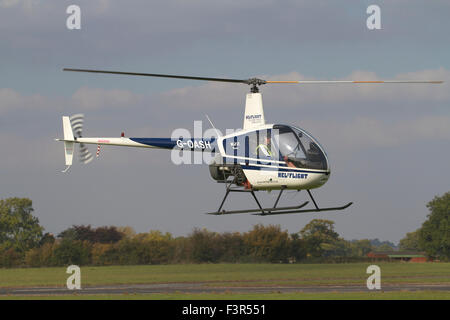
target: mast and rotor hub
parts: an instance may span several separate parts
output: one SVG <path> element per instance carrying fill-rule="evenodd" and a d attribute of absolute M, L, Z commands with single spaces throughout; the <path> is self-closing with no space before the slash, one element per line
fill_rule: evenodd
<path fill-rule="evenodd" d="M 258 78 L 251 78 L 245 81 L 246 84 L 251 85 L 251 90 L 250 88 L 251 93 L 258 93 L 259 91 L 258 85 L 259 86 L 267 83 L 266 81 Z"/>

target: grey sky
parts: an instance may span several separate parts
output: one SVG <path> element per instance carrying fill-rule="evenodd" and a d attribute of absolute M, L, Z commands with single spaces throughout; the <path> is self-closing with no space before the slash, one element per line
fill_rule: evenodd
<path fill-rule="evenodd" d="M 338 232 L 345 238 L 376 238 L 395 241 L 419 227 L 427 215 L 426 202 L 450 189 L 450 62 L 449 21 L 450 5 L 448 1 L 346 1 L 279 1 L 112 1 L 0 0 L 0 197 L 23 196 L 33 199 L 36 214 L 47 231 L 57 233 L 73 224 L 128 225 L 140 232 L 157 229 L 180 235 L 188 234 L 194 227 L 205 227 L 214 231 L 247 231 L 256 223 L 276 224 L 295 233 L 314 217 L 334 219 Z M 441 85 L 283 86 L 261 87 L 267 122 L 296 124 L 312 133 L 326 149 L 331 160 L 332 174 L 328 184 L 314 192 L 320 205 L 336 205 L 354 201 L 352 208 L 340 213 L 264 217 L 246 216 L 210 217 L 202 213 L 217 209 L 224 187 L 212 181 L 206 165 L 174 166 L 167 151 L 103 147 L 100 157 L 86 167 L 76 163 L 66 176 L 62 173 L 64 158 L 62 145 L 52 140 L 62 136 L 61 116 L 82 112 L 86 115 L 85 136 L 119 136 L 122 130 L 128 136 L 169 137 L 174 128 L 193 129 L 193 120 L 202 120 L 207 129 L 206 112 L 220 129 L 239 128 L 242 124 L 246 86 L 173 80 L 69 73 L 61 71 L 63 67 L 98 68 L 129 71 L 241 78 L 260 76 L 269 79 L 434 79 L 447 81 Z M 381 7 L 382 31 L 369 31 L 366 27 L 366 7 L 376 3 Z M 82 30 L 66 30 L 66 7 L 77 3 L 82 9 Z M 232 195 L 230 208 L 253 206 L 251 200 L 241 195 Z M 305 194 L 290 193 L 285 203 L 304 200 Z M 268 205 L 276 196 L 260 192 Z"/>

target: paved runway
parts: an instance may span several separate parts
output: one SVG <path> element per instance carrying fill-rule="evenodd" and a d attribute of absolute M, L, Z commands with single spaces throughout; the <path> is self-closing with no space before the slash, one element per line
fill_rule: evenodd
<path fill-rule="evenodd" d="M 63 287 L 47 287 L 13 288 L 0 288 L 0 295 L 15 295 L 19 296 L 38 295 L 70 295 L 75 293 L 80 294 L 98 294 L 102 295 L 117 294 L 127 294 L 182 293 L 275 293 L 301 292 L 310 293 L 339 292 L 345 293 L 348 292 L 365 292 L 369 291 L 366 286 L 357 286 L 353 285 L 345 286 L 247 286 L 243 287 L 211 286 L 204 283 L 171 283 L 169 284 L 140 284 L 130 285 L 98 286 L 86 287 L 79 290 L 69 290 Z M 434 285 L 428 284 L 424 285 L 414 284 L 403 284 L 401 285 L 382 285 L 381 291 L 450 291 L 450 285 Z"/>

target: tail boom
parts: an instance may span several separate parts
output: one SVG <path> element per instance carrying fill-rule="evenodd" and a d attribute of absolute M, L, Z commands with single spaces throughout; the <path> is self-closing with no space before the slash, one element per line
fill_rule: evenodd
<path fill-rule="evenodd" d="M 77 138 L 76 141 L 77 143 L 92 144 L 100 145 L 123 146 L 133 147 L 150 148 L 154 148 L 171 149 L 176 146 L 176 142 L 172 143 L 170 138 L 166 139 L 160 138 L 162 139 L 154 139 L 157 140 L 165 140 L 163 141 L 156 141 L 148 143 L 143 143 L 139 141 L 146 138 L 142 138 L 110 137 L 112 138 L 106 137 L 94 137 L 92 138 Z"/>
<path fill-rule="evenodd" d="M 208 138 L 181 138 L 177 139 L 171 138 L 130 138 L 124 137 L 123 132 L 121 137 L 82 137 L 83 123 L 84 116 L 81 114 L 77 114 L 70 117 L 66 116 L 62 116 L 64 138 L 54 140 L 64 142 L 65 158 L 66 169 L 62 172 L 65 172 L 69 169 L 73 162 L 74 145 L 79 143 L 79 151 L 80 161 L 85 164 L 89 163 L 94 158 L 85 145 L 89 144 L 119 146 L 144 148 L 163 149 L 169 150 L 174 149 L 192 151 L 202 151 L 216 152 L 216 146 L 217 142 L 214 137 Z"/>

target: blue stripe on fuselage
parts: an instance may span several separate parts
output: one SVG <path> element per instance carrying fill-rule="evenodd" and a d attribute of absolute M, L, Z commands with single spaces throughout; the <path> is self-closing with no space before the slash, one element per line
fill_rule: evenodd
<path fill-rule="evenodd" d="M 138 143 L 155 147 L 161 148 L 170 149 L 174 148 L 177 144 L 176 145 L 176 140 L 172 140 L 171 138 L 128 138 L 131 140 Z"/>

